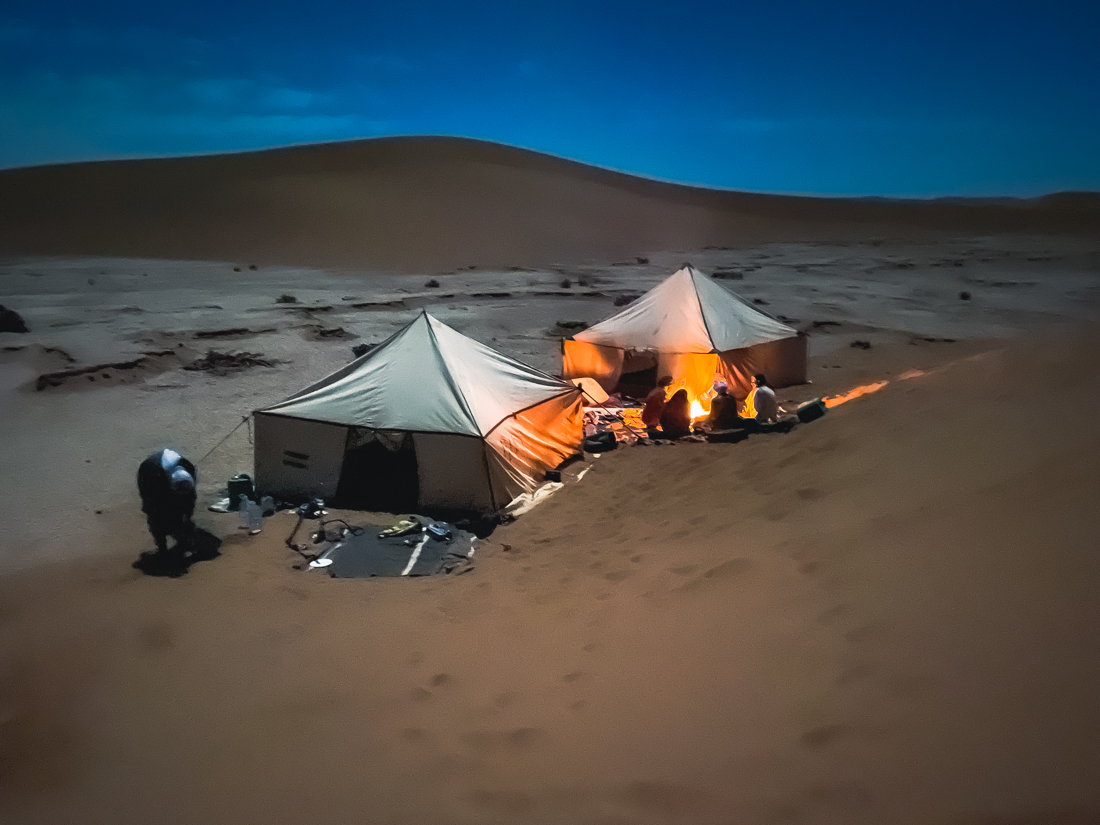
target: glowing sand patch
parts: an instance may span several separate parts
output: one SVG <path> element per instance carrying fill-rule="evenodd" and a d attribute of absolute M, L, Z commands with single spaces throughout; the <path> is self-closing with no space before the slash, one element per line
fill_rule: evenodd
<path fill-rule="evenodd" d="M 889 383 L 888 381 L 881 381 L 875 383 L 859 386 L 843 394 L 822 399 L 827 407 L 832 408 L 840 405 L 862 396 L 879 391 Z"/>

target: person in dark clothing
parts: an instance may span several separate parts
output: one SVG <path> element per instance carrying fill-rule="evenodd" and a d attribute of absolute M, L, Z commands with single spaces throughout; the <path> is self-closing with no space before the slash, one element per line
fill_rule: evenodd
<path fill-rule="evenodd" d="M 641 421 L 647 428 L 651 437 L 656 436 L 656 429 L 660 424 L 662 414 L 666 404 L 667 389 L 673 382 L 673 377 L 664 375 L 658 382 L 656 387 L 647 394 L 644 407 L 641 416 Z"/>
<path fill-rule="evenodd" d="M 744 426 L 744 420 L 738 415 L 737 402 L 733 396 L 729 395 L 728 386 L 725 381 L 716 381 L 713 386 L 715 394 L 711 401 L 711 409 L 706 423 L 708 430 L 723 430 L 740 428 Z"/>
<path fill-rule="evenodd" d="M 159 553 L 167 552 L 167 539 L 170 535 L 176 539 L 176 549 L 183 553 L 192 549 L 195 529 L 192 518 L 196 501 L 197 471 L 194 464 L 172 449 L 164 449 L 151 455 L 140 464 L 137 476 L 138 489 L 142 500 L 142 510 L 146 514 L 149 528 Z"/>
<path fill-rule="evenodd" d="M 666 438 L 677 439 L 690 433 L 691 428 L 690 405 L 686 389 L 679 389 L 665 405 L 660 420 L 662 432 Z"/>

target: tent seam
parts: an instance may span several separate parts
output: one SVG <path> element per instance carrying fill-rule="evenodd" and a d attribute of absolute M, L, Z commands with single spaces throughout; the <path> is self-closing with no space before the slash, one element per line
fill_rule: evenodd
<path fill-rule="evenodd" d="M 697 271 L 693 266 L 689 266 L 688 270 L 691 280 L 692 290 L 695 295 L 701 318 L 711 346 L 710 354 L 720 352 L 717 348 L 707 320 L 695 281 L 694 273 Z M 674 355 L 680 353 L 670 353 Z"/>

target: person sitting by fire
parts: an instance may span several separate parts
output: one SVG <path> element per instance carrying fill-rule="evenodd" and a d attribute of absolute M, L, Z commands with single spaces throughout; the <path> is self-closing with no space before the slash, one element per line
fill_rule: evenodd
<path fill-rule="evenodd" d="M 667 388 L 672 385 L 674 379 L 670 376 L 664 376 L 658 382 L 656 387 L 647 394 L 641 416 L 642 423 L 648 430 L 650 437 L 654 437 L 661 421 L 662 414 L 666 404 Z"/>
<path fill-rule="evenodd" d="M 725 381 L 717 380 L 712 387 L 714 394 L 711 400 L 711 408 L 706 422 L 707 430 L 722 430 L 739 428 L 744 420 L 739 416 L 736 399 L 728 392 L 728 385 Z"/>
<path fill-rule="evenodd" d="M 690 403 L 686 389 L 680 389 L 674 393 L 665 405 L 659 421 L 664 438 L 677 439 L 687 435 L 691 432 L 691 426 Z"/>
<path fill-rule="evenodd" d="M 785 412 L 779 405 L 774 390 L 770 387 L 765 374 L 755 374 L 750 380 L 752 388 L 744 404 L 743 417 L 753 419 L 760 423 L 772 423 L 776 421 L 781 413 Z"/>

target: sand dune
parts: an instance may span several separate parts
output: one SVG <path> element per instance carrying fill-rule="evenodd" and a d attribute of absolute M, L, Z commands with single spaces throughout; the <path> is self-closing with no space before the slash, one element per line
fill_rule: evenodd
<path fill-rule="evenodd" d="M 336 581 L 290 568 L 293 557 L 280 543 L 291 519 L 275 519 L 258 539 L 229 534 L 220 556 L 177 582 L 145 578 L 128 568 L 129 555 L 0 578 L 3 657 L 0 813 L 6 822 L 327 822 L 935 823 L 1039 825 L 1100 820 L 1100 668 L 1100 560 L 1089 512 L 1100 490 L 1092 460 L 1100 447 L 1092 413 L 1100 399 L 1099 337 L 1094 331 L 941 362 L 940 367 L 839 408 L 788 436 L 760 436 L 738 445 L 689 444 L 625 450 L 600 457 L 584 480 L 495 535 L 470 576 L 416 581 Z M 1055 427 L 1036 420 L 1033 388 L 1054 385 L 1064 406 Z"/>
<path fill-rule="evenodd" d="M 1100 566 L 1095 526 L 1100 378 L 1098 197 L 1072 193 L 1026 202 L 831 200 L 717 192 L 648 181 L 505 147 L 447 139 L 389 139 L 226 156 L 74 165 L 0 172 L 0 302 L 25 318 L 29 333 L 0 332 L 0 496 L 7 508 L 0 554 L 0 821 L 6 823 L 654 823 L 1069 825 L 1100 822 Z M 183 579 L 147 578 L 130 565 L 150 544 L 133 487 L 137 461 L 166 442 L 199 459 L 203 503 L 252 462 L 246 427 L 213 449 L 247 412 L 275 401 L 349 361 L 352 344 L 380 342 L 425 307 L 458 330 L 551 372 L 560 364 L 556 336 L 611 315 L 624 297 L 652 287 L 687 258 L 810 337 L 812 384 L 781 391 L 786 402 L 889 382 L 787 435 L 756 435 L 742 443 L 635 447 L 588 459 L 589 474 L 490 538 L 469 574 L 423 580 L 336 580 L 302 569 L 283 543 L 294 519 L 283 513 L 250 539 L 231 516 L 199 510 L 198 525 L 222 540 L 221 555 L 195 565 Z M 212 349 L 255 353 L 256 366 L 227 374 L 190 368 Z M 357 522 L 380 523 L 380 514 L 347 514 Z"/>
<path fill-rule="evenodd" d="M 410 137 L 378 139 L 217 156 L 76 164 L 0 171 L 0 252 L 12 254 L 68 254 L 214 260 L 241 260 L 298 265 L 371 267 L 403 271 L 434 271 L 466 266 L 504 266 L 641 256 L 653 251 L 790 240 L 850 240 L 875 235 L 917 237 L 932 232 L 980 234 L 1012 232 L 1095 235 L 1100 231 L 1100 196 L 1068 193 L 1029 201 L 905 201 L 784 197 L 702 189 L 647 180 L 519 149 L 470 140 Z"/>

